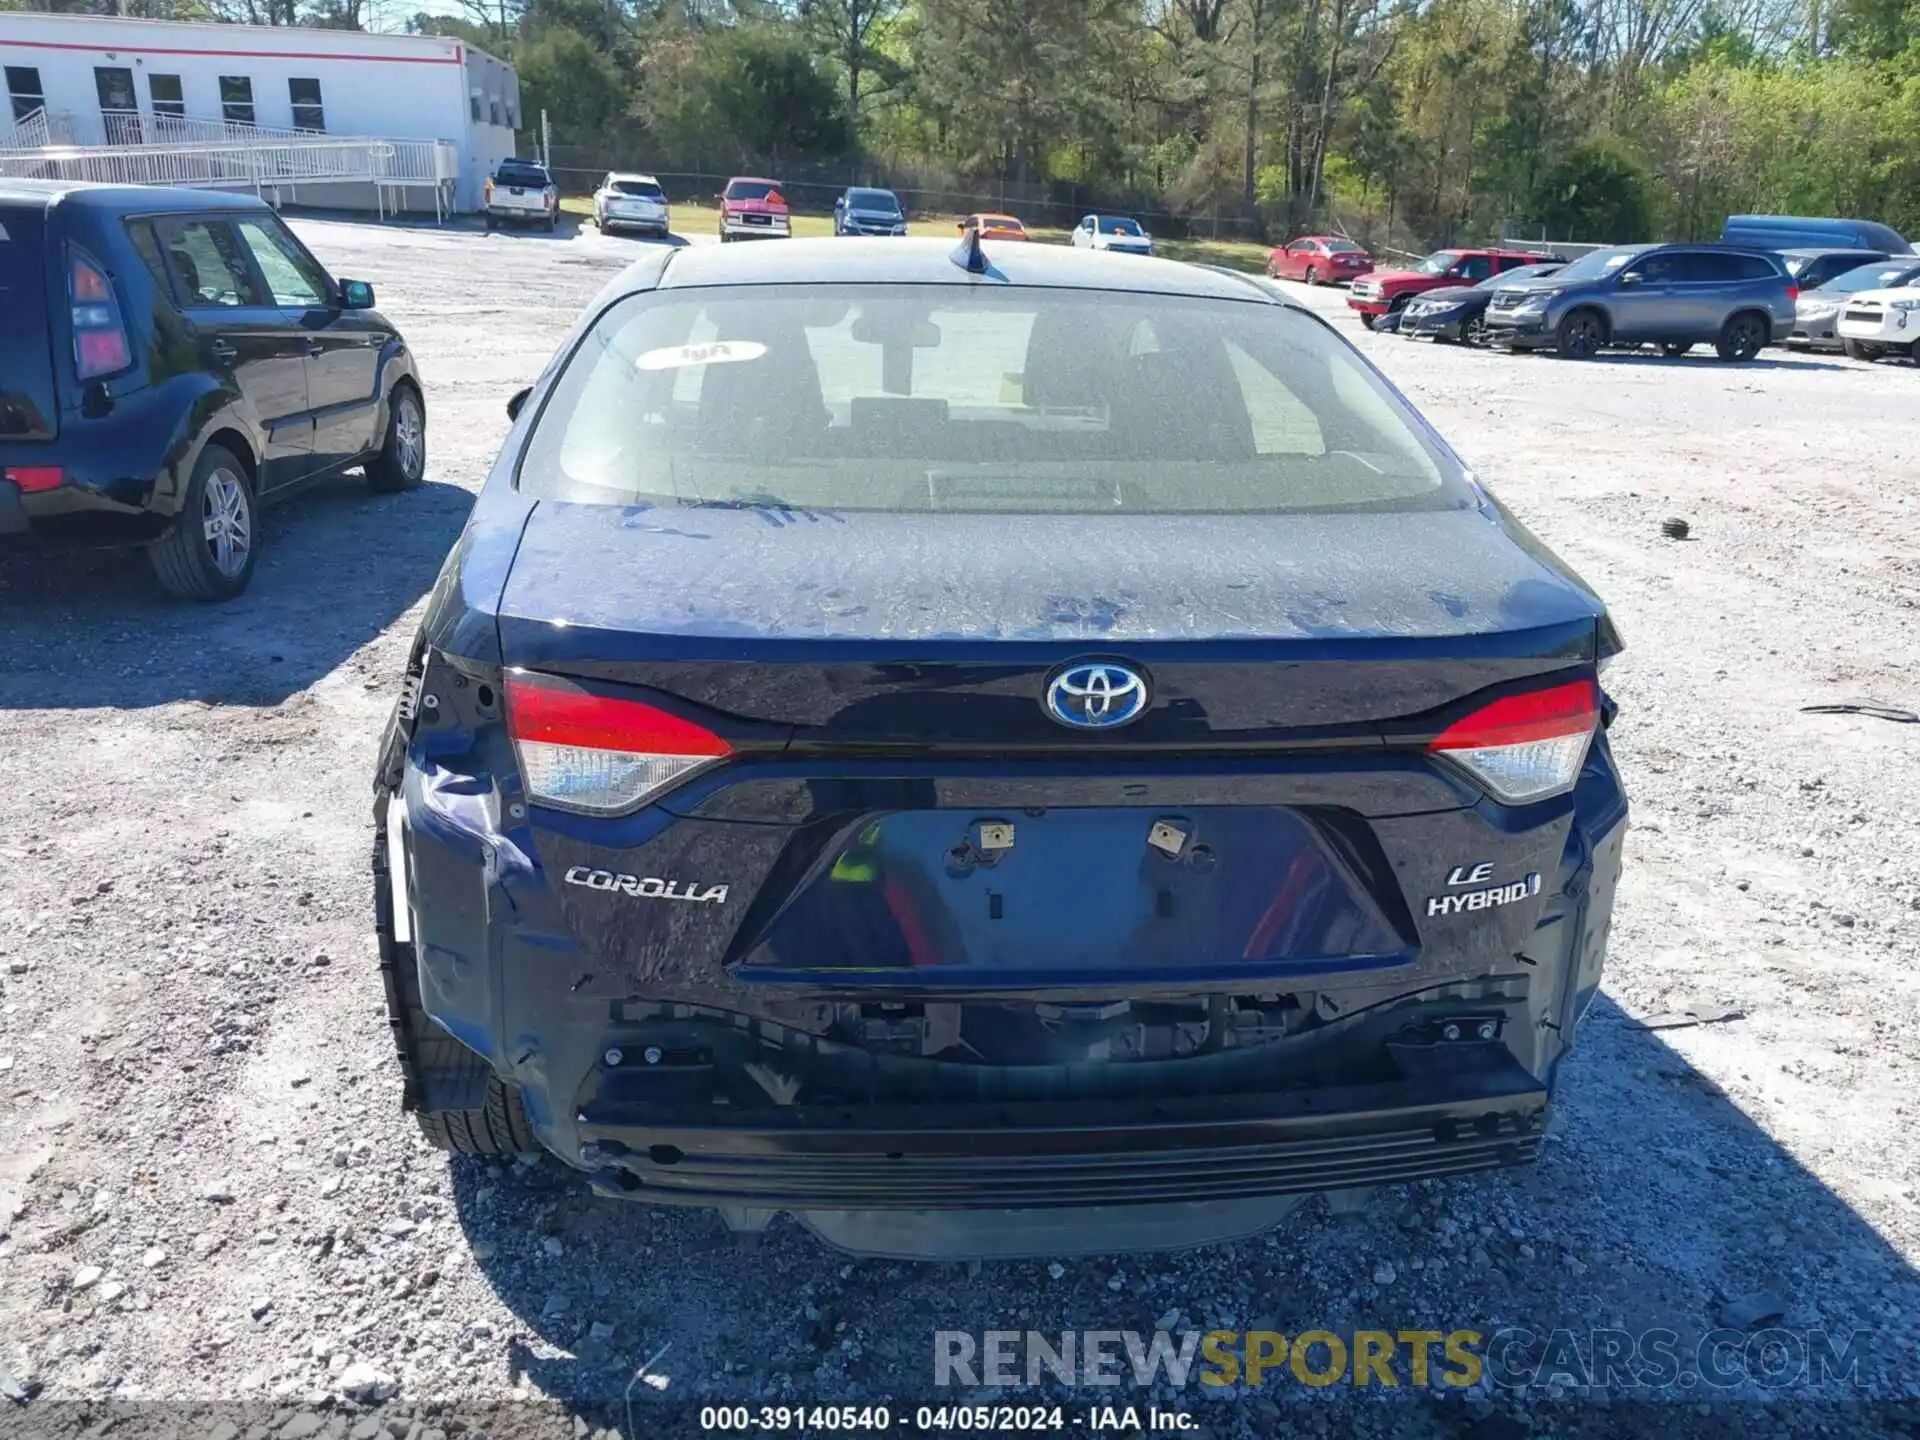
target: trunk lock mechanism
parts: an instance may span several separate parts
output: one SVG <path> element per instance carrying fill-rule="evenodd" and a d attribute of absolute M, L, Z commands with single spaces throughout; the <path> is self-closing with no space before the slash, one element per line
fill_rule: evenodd
<path fill-rule="evenodd" d="M 1013 849 L 1015 841 L 1015 828 L 1013 822 L 1002 819 L 983 819 L 970 826 L 968 835 L 950 847 L 946 854 L 946 863 L 949 874 L 959 878 L 971 873 L 975 868 L 995 866 Z"/>

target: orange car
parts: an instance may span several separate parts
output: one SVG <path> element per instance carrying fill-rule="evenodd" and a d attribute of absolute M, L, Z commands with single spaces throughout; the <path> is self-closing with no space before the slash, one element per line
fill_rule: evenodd
<path fill-rule="evenodd" d="M 971 214 L 960 222 L 958 228 L 963 235 L 970 231 L 977 231 L 982 239 L 1025 241 L 1031 239 L 1021 221 L 1009 215 L 990 213 Z"/>

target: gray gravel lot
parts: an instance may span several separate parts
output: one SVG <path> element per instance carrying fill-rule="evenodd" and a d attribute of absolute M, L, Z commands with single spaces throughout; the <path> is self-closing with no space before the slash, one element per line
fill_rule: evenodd
<path fill-rule="evenodd" d="M 1683 1358 L 1714 1325 L 1866 1332 L 1854 1381 L 1779 1386 L 1765 1411 L 1702 1404 L 1762 1388 L 1477 1389 L 1415 1407 L 1402 1390 L 1297 1384 L 1157 1392 L 1211 1434 L 1914 1433 L 1920 1410 L 1830 1408 L 1849 1399 L 1920 1402 L 1920 828 L 1920 725 L 1802 707 L 1861 698 L 1920 711 L 1920 369 L 1769 353 L 1750 366 L 1620 355 L 1585 364 L 1444 349 L 1360 332 L 1336 292 L 1296 290 L 1374 357 L 1527 523 L 1608 597 L 1630 649 L 1607 678 L 1623 712 L 1612 734 L 1636 806 L 1604 995 L 1587 1021 L 1542 1165 L 1508 1177 L 1380 1192 L 1356 1215 L 1311 1205 L 1261 1240 L 1168 1256 L 930 1268 L 844 1258 L 784 1221 L 749 1253 L 705 1215 L 600 1202 L 559 1166 L 450 1163 L 401 1115 L 368 915 L 369 772 L 421 602 L 505 433 L 504 399 L 533 377 L 580 306 L 642 243 L 585 235 L 499 236 L 309 220 L 296 227 L 336 273 L 371 279 L 418 354 L 429 405 L 429 484 L 378 499 L 349 477 L 270 515 L 252 592 L 221 609 L 162 602 L 141 565 L 108 559 L 0 563 L 0 1382 L 37 1398 L 0 1404 L 0 1425 L 80 1430 L 110 1402 L 248 1400 L 291 1440 L 320 1404 L 333 1434 L 372 1435 L 358 1411 L 387 1392 L 395 1439 L 570 1424 L 549 1411 L 485 1409 L 551 1395 L 583 1415 L 570 1429 L 683 1433 L 693 1422 L 660 1398 L 783 1402 L 983 1398 L 932 1389 L 935 1330 L 1240 1329 L 1673 1329 Z M 620 1397 L 652 1359 L 633 1427 Z M 1667 516 L 1692 522 L 1686 542 L 1662 538 Z"/>

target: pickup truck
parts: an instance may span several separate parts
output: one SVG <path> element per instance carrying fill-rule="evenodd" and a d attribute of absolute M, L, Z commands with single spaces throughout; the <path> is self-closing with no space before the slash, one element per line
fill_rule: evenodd
<path fill-rule="evenodd" d="M 559 210 L 558 190 L 549 171 L 532 160 L 510 159 L 501 162 L 485 188 L 485 222 L 490 231 L 501 223 L 538 224 L 551 233 L 556 227 Z"/>
<path fill-rule="evenodd" d="M 790 212 L 779 181 L 760 177 L 733 177 L 717 198 L 720 207 L 719 238 L 722 242 L 769 238 L 788 238 L 792 232 Z"/>
<path fill-rule="evenodd" d="M 1398 312 L 1417 295 L 1445 287 L 1475 285 L 1495 275 L 1522 266 L 1554 263 L 1560 258 L 1552 254 L 1491 249 L 1445 249 L 1429 255 L 1411 270 L 1376 270 L 1351 282 L 1347 305 L 1358 312 L 1362 325 L 1370 331 L 1381 317 Z"/>

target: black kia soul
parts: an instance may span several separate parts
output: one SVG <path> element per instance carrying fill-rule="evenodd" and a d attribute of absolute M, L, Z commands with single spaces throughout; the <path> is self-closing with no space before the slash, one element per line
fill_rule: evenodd
<path fill-rule="evenodd" d="M 193 190 L 0 179 L 0 544 L 27 548 L 145 546 L 163 588 L 182 598 L 223 599 L 239 594 L 251 579 L 259 546 L 258 507 L 344 468 L 361 464 L 376 491 L 401 491 L 419 484 L 425 463 L 425 410 L 411 355 L 394 326 L 375 311 L 371 285 L 332 279 L 263 201 Z"/>

